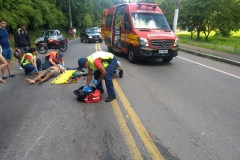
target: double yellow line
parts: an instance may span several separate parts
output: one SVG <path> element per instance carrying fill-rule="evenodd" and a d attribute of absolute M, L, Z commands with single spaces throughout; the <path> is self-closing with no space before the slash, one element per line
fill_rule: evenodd
<path fill-rule="evenodd" d="M 113 82 L 116 93 L 117 91 L 118 96 L 124 107 L 127 112 L 128 116 L 131 120 L 135 128 L 143 142 L 150 155 L 153 160 L 164 160 L 164 159 L 160 152 L 153 141 L 146 129 L 138 117 L 128 100 L 124 94 L 116 80 L 117 79 L 113 79 Z M 118 104 L 116 100 L 112 100 L 114 101 L 111 101 L 112 108 L 116 117 L 119 126 L 126 143 L 127 146 L 132 159 L 135 160 L 140 160 L 143 158 L 142 157 L 135 142 L 133 137 L 126 122 Z M 101 51 L 101 48 L 100 43 L 96 43 L 95 47 L 96 51 Z"/>

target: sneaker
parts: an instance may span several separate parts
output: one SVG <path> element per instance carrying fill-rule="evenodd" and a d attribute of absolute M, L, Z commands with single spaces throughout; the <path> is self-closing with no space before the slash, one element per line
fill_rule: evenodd
<path fill-rule="evenodd" d="M 115 95 L 112 95 L 110 96 L 105 99 L 105 102 L 109 102 L 117 98 L 116 97 Z"/>
<path fill-rule="evenodd" d="M 19 68 L 21 71 L 23 69 L 20 65 Z"/>
<path fill-rule="evenodd" d="M 8 78 L 5 74 L 3 77 L 2 75 L 2 79 L 6 79 L 5 80 L 9 78 L 9 76 Z"/>
<path fill-rule="evenodd" d="M 19 77 L 13 74 L 10 74 L 9 77 Z"/>

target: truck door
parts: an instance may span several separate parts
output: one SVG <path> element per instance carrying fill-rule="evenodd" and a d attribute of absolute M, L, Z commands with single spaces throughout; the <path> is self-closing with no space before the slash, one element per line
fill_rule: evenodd
<path fill-rule="evenodd" d="M 113 42 L 114 47 L 121 48 L 121 43 L 120 38 L 121 40 L 121 34 L 122 22 L 125 9 L 125 5 L 120 5 L 122 6 L 118 6 L 115 13 L 113 26 L 112 30 L 114 31 L 112 32 L 113 36 L 114 44 Z"/>
<path fill-rule="evenodd" d="M 129 52 L 128 51 L 128 46 L 131 40 L 132 30 L 130 18 L 130 15 L 127 13 L 124 14 L 124 18 L 123 22 L 125 23 L 122 24 L 121 37 L 121 51 L 125 53 Z"/>

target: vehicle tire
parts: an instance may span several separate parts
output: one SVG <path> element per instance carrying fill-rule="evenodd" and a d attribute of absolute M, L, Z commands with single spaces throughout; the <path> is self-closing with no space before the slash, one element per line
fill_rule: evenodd
<path fill-rule="evenodd" d="M 66 51 L 67 47 L 67 44 L 65 43 L 61 43 L 59 47 L 59 50 L 63 52 Z"/>
<path fill-rule="evenodd" d="M 136 63 L 138 60 L 136 56 L 136 52 L 135 54 L 134 49 L 135 48 L 131 47 L 128 49 L 128 59 L 130 63 Z"/>
<path fill-rule="evenodd" d="M 89 43 L 89 40 L 87 39 L 84 41 L 87 43 Z"/>
<path fill-rule="evenodd" d="M 80 38 L 80 41 L 83 42 L 83 39 Z"/>
<path fill-rule="evenodd" d="M 37 51 L 41 54 L 45 54 L 48 50 L 48 48 L 46 44 L 39 44 L 37 48 Z"/>
<path fill-rule="evenodd" d="M 162 60 L 164 62 L 169 62 L 174 58 L 172 57 L 163 57 Z"/>
<path fill-rule="evenodd" d="M 109 47 L 108 45 L 108 52 L 112 52 L 111 53 L 113 52 L 112 47 Z"/>
<path fill-rule="evenodd" d="M 119 72 L 119 77 L 122 78 L 123 76 L 123 72 L 122 68 Z"/>

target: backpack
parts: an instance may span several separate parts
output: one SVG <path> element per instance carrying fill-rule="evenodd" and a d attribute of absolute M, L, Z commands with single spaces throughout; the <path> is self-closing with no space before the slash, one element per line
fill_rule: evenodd
<path fill-rule="evenodd" d="M 21 33 L 20 30 L 21 32 L 21 28 L 20 28 L 16 31 L 18 32 L 18 37 Z M 28 30 L 24 30 L 25 33 L 28 34 L 27 31 Z"/>
<path fill-rule="evenodd" d="M 78 89 L 73 91 L 73 93 L 77 96 L 77 100 L 82 102 L 89 103 L 94 103 L 102 101 L 100 100 L 102 99 L 100 90 L 99 90 L 94 87 L 90 87 L 93 89 L 91 89 L 92 91 L 87 93 L 87 92 L 82 91 L 82 89 L 85 87 L 83 86 Z"/>

